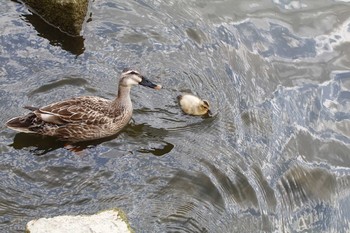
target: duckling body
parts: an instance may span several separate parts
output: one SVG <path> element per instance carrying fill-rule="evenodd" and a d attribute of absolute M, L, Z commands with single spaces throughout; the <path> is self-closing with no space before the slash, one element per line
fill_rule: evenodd
<path fill-rule="evenodd" d="M 209 104 L 207 100 L 202 100 L 198 97 L 194 95 L 190 94 L 185 94 L 178 96 L 179 104 L 181 108 L 186 114 L 199 116 L 200 115 L 204 115 L 210 113 L 210 108 Z"/>
<path fill-rule="evenodd" d="M 110 100 L 93 96 L 86 96 L 78 97 L 54 103 L 40 108 L 30 107 L 24 107 L 32 111 L 26 115 L 13 118 L 6 122 L 7 127 L 20 132 L 31 133 L 35 133 L 43 135 L 54 136 L 63 141 L 77 142 L 80 141 L 92 140 L 111 136 L 119 132 L 123 127 L 127 125 L 131 118 L 133 109 L 130 94 L 130 90 L 132 86 L 138 84 L 159 90 L 161 86 L 152 83 L 136 71 L 127 69 L 124 69 L 119 83 L 118 94 L 114 100 Z"/>

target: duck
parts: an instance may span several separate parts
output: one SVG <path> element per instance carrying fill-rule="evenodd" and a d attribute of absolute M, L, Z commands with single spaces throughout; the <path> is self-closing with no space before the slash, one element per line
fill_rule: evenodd
<path fill-rule="evenodd" d="M 57 102 L 41 107 L 37 107 L 25 106 L 24 108 L 31 111 L 23 116 L 14 117 L 6 122 L 7 127 L 19 132 L 40 134 L 47 136 L 53 136 L 62 141 L 77 142 L 86 141 L 104 138 L 115 135 L 119 132 L 128 124 L 132 117 L 133 109 L 130 94 L 131 87 L 137 84 L 158 90 L 162 88 L 161 85 L 156 85 L 137 71 L 126 67 L 122 72 L 119 83 L 118 92 L 115 99 L 111 100 L 95 96 L 81 96 Z"/>
<path fill-rule="evenodd" d="M 187 94 L 180 95 L 177 97 L 179 102 L 179 104 L 183 112 L 189 115 L 199 116 L 202 115 L 211 114 L 210 110 L 210 106 L 208 101 L 207 100 L 203 100 L 196 96 L 192 94 L 186 93 Z"/>

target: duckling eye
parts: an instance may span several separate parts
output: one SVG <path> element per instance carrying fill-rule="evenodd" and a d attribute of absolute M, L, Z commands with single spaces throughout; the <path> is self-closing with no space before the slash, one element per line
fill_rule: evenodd
<path fill-rule="evenodd" d="M 204 105 L 207 110 L 208 108 L 209 110 L 210 106 L 207 100 L 203 100 L 203 104 L 204 102 L 203 107 Z"/>
<path fill-rule="evenodd" d="M 129 72 L 129 74 L 138 75 L 138 73 L 134 71 L 130 71 L 132 72 Z"/>

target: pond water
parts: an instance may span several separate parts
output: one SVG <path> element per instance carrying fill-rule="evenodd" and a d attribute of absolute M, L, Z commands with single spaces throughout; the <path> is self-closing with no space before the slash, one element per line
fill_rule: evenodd
<path fill-rule="evenodd" d="M 36 218 L 68 214 L 90 214 L 106 209 L 118 207 L 124 210 L 135 232 L 350 232 L 350 3 L 346 0 L 311 0 L 307 1 L 271 0 L 218 1 L 200 0 L 159 1 L 154 0 L 100 0 L 91 2 L 87 22 L 81 37 L 72 38 L 47 24 L 18 1 L 5 1 L 0 9 L 0 112 L 0 184 L 0 232 L 24 232 L 26 222 Z M 115 96 L 119 75 L 124 67 L 134 67 L 164 88 L 159 91 L 141 87 L 132 88 L 134 112 L 133 119 L 121 133 L 111 139 L 81 144 L 82 152 L 74 153 L 55 140 L 26 134 L 17 134 L 3 125 L 8 119 L 26 112 L 24 105 L 42 106 L 52 102 L 80 95 L 95 95 L 111 99 Z M 186 116 L 179 109 L 176 98 L 181 92 L 191 92 L 209 100 L 214 115 L 208 118 Z"/>

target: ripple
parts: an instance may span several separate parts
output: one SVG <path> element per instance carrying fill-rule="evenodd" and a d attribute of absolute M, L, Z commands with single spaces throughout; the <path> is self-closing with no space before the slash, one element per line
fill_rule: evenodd
<path fill-rule="evenodd" d="M 335 197 L 336 183 L 333 175 L 323 169 L 314 168 L 310 169 L 300 166 L 296 166 L 288 170 L 281 179 L 278 185 L 278 189 L 282 197 L 282 204 L 285 211 L 283 212 L 285 224 L 288 228 L 292 228 L 299 231 L 306 230 L 311 230 L 326 231 L 332 228 L 332 215 L 337 214 L 332 201 Z M 287 213 L 292 211 L 292 215 Z"/>
<path fill-rule="evenodd" d="M 308 169 L 301 167 L 295 167 L 287 171 L 281 179 L 279 185 L 279 189 L 285 199 L 284 202 L 285 207 L 292 210 L 297 207 L 301 207 L 306 204 L 310 202 L 325 201 L 330 201 L 335 194 L 336 184 L 334 177 L 325 170 L 321 169 Z"/>
<path fill-rule="evenodd" d="M 242 209 L 249 208 L 257 208 L 258 202 L 256 194 L 253 188 L 250 184 L 246 176 L 238 169 L 233 169 L 229 173 L 233 180 L 230 179 L 225 173 L 206 161 L 203 161 L 204 164 L 209 167 L 212 173 L 215 177 L 219 184 L 220 189 L 222 190 L 225 195 L 225 199 L 227 200 L 227 206 L 238 204 Z"/>
<path fill-rule="evenodd" d="M 72 77 L 68 78 L 65 78 L 57 81 L 53 81 L 49 84 L 43 85 L 29 93 L 28 96 L 30 96 L 42 93 L 49 92 L 54 89 L 56 89 L 62 86 L 70 85 L 73 86 L 83 86 L 87 84 L 88 83 L 85 79 L 81 78 L 77 78 Z"/>
<path fill-rule="evenodd" d="M 209 211 L 216 213 L 222 214 L 224 207 L 224 203 L 220 193 L 210 179 L 204 174 L 199 172 L 177 171 L 172 177 L 168 179 L 166 185 L 155 194 L 158 202 L 154 203 L 154 214 L 158 215 L 160 227 L 166 231 L 195 232 L 210 232 L 211 226 L 207 224 L 211 217 L 206 214 Z M 185 201 L 190 197 L 191 201 Z M 167 204 L 167 208 L 163 207 Z M 166 200 L 172 200 L 169 202 Z"/>
<path fill-rule="evenodd" d="M 124 67 L 135 67 L 165 88 L 159 91 L 138 87 L 132 88 L 133 120 L 122 132 L 112 138 L 74 145 L 85 153 L 75 155 L 54 139 L 14 133 L 2 126 L 0 134 L 0 175 L 2 183 L 0 190 L 0 226 L 7 232 L 22 231 L 26 222 L 34 218 L 65 214 L 91 213 L 117 206 L 125 210 L 135 231 L 149 232 L 336 232 L 349 230 L 349 110 L 349 95 L 350 91 L 348 46 L 349 36 L 349 9 L 344 1 L 299 2 L 293 1 L 209 1 L 121 1 L 104 0 L 92 2 L 89 22 L 85 25 L 83 53 L 78 56 L 64 47 L 62 40 L 46 37 L 26 21 L 32 20 L 23 4 L 11 1 L 2 4 L 0 25 L 4 32 L 0 36 L 0 87 L 2 122 L 23 112 L 18 106 L 27 105 L 41 106 L 53 100 L 88 94 L 114 98 L 117 87 L 116 78 Z M 213 117 L 194 117 L 183 114 L 175 98 L 184 91 L 193 93 L 209 101 L 215 113 Z"/>

